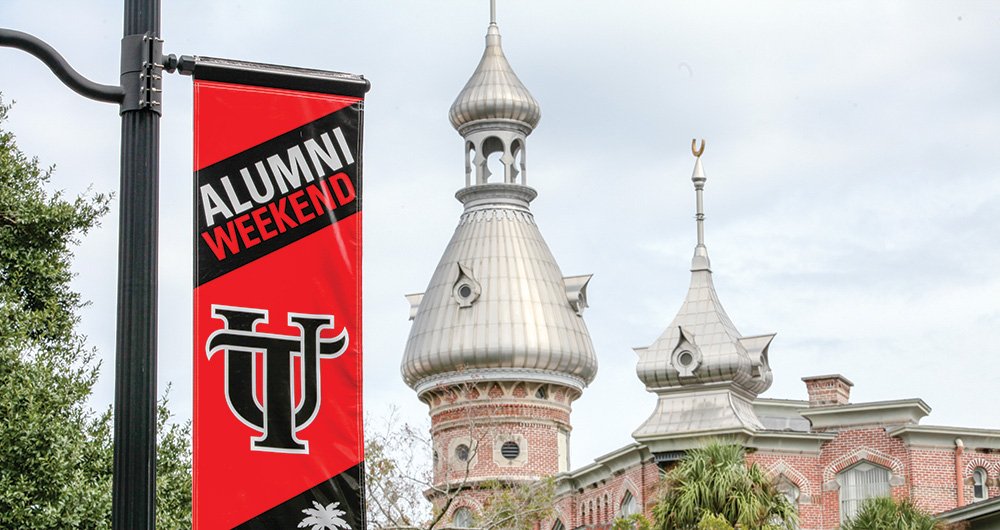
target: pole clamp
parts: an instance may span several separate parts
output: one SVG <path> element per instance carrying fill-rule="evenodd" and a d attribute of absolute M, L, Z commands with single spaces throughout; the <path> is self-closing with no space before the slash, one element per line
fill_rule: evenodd
<path fill-rule="evenodd" d="M 162 54 L 163 40 L 147 34 L 126 35 L 122 40 L 121 67 L 121 86 L 124 90 L 125 95 L 120 108 L 120 113 L 139 110 L 150 110 L 162 116 L 162 76 L 166 59 Z"/>

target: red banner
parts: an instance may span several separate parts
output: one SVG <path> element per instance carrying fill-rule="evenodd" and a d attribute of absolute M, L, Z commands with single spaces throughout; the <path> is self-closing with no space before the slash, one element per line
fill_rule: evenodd
<path fill-rule="evenodd" d="M 200 76 L 196 67 L 194 87 L 195 244 L 194 339 L 194 527 L 199 530 L 266 528 L 311 528 L 363 530 L 363 475 L 361 305 L 361 178 L 362 96 L 330 94 L 312 71 L 308 91 L 232 82 L 255 77 L 208 74 Z"/>

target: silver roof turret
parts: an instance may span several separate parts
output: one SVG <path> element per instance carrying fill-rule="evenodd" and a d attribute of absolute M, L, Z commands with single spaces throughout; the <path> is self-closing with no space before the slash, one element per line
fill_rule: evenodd
<path fill-rule="evenodd" d="M 649 348 L 638 348 L 637 376 L 646 384 L 647 390 L 660 396 L 654 414 L 632 435 L 638 439 L 669 433 L 763 428 L 751 407 L 751 400 L 771 386 L 772 376 L 767 358 L 769 345 L 774 334 L 749 337 L 741 336 L 722 306 L 714 286 L 704 234 L 703 190 L 706 178 L 700 157 L 705 147 L 702 140 L 701 148 L 696 150 L 694 141 L 691 147 L 696 159 L 692 180 L 696 189 L 698 238 L 691 266 L 692 278 L 687 296 L 676 316 L 660 337 Z"/>
<path fill-rule="evenodd" d="M 541 113 L 539 104 L 515 74 L 501 49 L 501 39 L 495 16 L 495 4 L 491 1 L 491 20 L 486 37 L 486 47 L 480 63 L 450 108 L 449 117 L 452 124 L 465 140 L 466 187 L 490 183 L 513 184 L 526 184 L 526 140 L 540 120 Z M 499 162 L 502 167 L 502 175 L 494 175 L 487 165 L 488 156 L 500 152 Z"/>
<path fill-rule="evenodd" d="M 486 37 L 486 47 L 480 63 L 452 105 L 448 115 L 453 126 L 462 134 L 464 130 L 482 121 L 510 121 L 512 126 L 523 129 L 526 135 L 539 123 L 541 111 L 538 103 L 514 72 L 506 58 L 501 47 L 501 36 L 495 18 L 495 10 L 491 10 L 491 20 Z"/>
<path fill-rule="evenodd" d="M 589 334 L 582 318 L 590 276 L 564 277 L 539 231 L 529 207 L 537 192 L 525 185 L 524 142 L 541 116 L 538 104 L 514 74 L 500 48 L 500 35 L 491 9 L 491 22 L 486 39 L 486 51 L 476 70 L 452 106 L 448 117 L 464 139 L 466 158 L 466 185 L 455 194 L 465 206 L 458 225 L 424 293 L 408 296 L 413 323 L 401 366 L 404 381 L 420 394 L 440 386 L 471 381 L 529 381 L 559 384 L 576 390 L 576 396 L 596 376 L 597 362 Z M 503 175 L 494 175 L 487 166 L 488 155 L 499 152 Z"/>

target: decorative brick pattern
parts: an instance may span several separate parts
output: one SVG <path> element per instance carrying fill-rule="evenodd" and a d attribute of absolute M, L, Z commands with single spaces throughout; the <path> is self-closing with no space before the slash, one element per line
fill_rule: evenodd
<path fill-rule="evenodd" d="M 557 402 L 547 397 L 554 395 L 552 385 L 475 382 L 458 386 L 437 389 L 426 402 L 431 403 L 431 433 L 434 450 L 439 454 L 434 470 L 434 484 L 473 482 L 492 479 L 531 480 L 559 473 L 559 433 L 571 431 L 569 404 Z M 500 447 L 506 442 L 517 443 L 518 449 L 517 457 L 510 459 L 504 457 Z M 463 460 L 455 449 L 460 445 L 470 448 L 470 454 Z M 539 386 L 546 387 L 540 392 Z"/>
<path fill-rule="evenodd" d="M 863 446 L 841 456 L 832 462 L 825 466 L 824 471 L 823 478 L 825 482 L 834 481 L 837 474 L 859 462 L 863 461 L 867 461 L 890 469 L 895 477 L 904 477 L 905 475 L 903 464 L 900 460 L 888 454 L 879 451 L 868 446 Z M 863 431 L 850 431 L 851 434 L 862 432 Z M 883 430 L 879 429 L 876 431 L 880 432 Z"/>
<path fill-rule="evenodd" d="M 651 517 L 651 509 L 655 502 L 660 480 L 660 471 L 651 460 L 599 483 L 590 485 L 557 499 L 555 510 L 558 517 L 569 530 L 583 526 L 596 529 L 609 527 L 620 514 L 621 506 L 627 490 L 635 499 L 638 507 L 647 517 Z M 555 522 L 555 517 L 541 524 L 541 529 L 545 530 L 550 529 Z"/>

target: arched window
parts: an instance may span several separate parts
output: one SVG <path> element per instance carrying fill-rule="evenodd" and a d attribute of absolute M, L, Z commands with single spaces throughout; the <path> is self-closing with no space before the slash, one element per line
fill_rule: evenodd
<path fill-rule="evenodd" d="M 799 506 L 800 488 L 790 479 L 785 474 L 781 474 L 777 476 L 774 482 L 776 490 L 783 495 L 792 507 L 798 512 Z M 780 524 L 776 524 L 776 526 L 780 526 Z"/>
<path fill-rule="evenodd" d="M 553 525 L 551 530 L 566 530 L 565 526 L 561 520 L 557 519 Z"/>
<path fill-rule="evenodd" d="M 972 476 L 973 480 L 973 496 L 975 501 L 986 500 L 988 496 L 987 491 L 986 480 L 987 476 L 986 472 L 983 468 L 977 467 L 973 472 Z"/>
<path fill-rule="evenodd" d="M 638 505 L 636 500 L 630 492 L 626 490 L 620 508 L 621 517 L 626 517 L 638 513 Z"/>
<path fill-rule="evenodd" d="M 799 505 L 800 488 L 790 479 L 786 475 L 782 474 L 775 479 L 775 487 L 789 502 L 798 511 Z"/>
<path fill-rule="evenodd" d="M 460 444 L 455 447 L 455 457 L 461 462 L 468 462 L 470 455 L 470 449 L 468 445 L 464 444 Z"/>
<path fill-rule="evenodd" d="M 465 167 L 466 173 L 466 186 L 470 186 L 472 182 L 472 178 L 475 158 L 475 145 L 471 142 L 466 142 L 466 163 Z"/>
<path fill-rule="evenodd" d="M 865 461 L 861 461 L 853 466 L 842 471 L 837 476 L 837 480 L 840 486 L 839 494 L 840 498 L 840 518 L 841 522 L 855 515 L 865 500 L 878 497 L 887 497 L 891 495 L 891 488 L 889 481 L 891 473 L 889 469 Z"/>
<path fill-rule="evenodd" d="M 495 175 L 499 175 L 502 182 L 504 175 L 504 166 L 501 160 L 504 153 L 505 147 L 503 141 L 493 135 L 485 139 L 482 144 L 482 154 L 483 158 L 482 173 L 482 177 L 478 183 L 483 184 L 488 183 L 491 176 Z"/>
<path fill-rule="evenodd" d="M 511 166 L 510 171 L 510 183 L 517 183 L 518 175 L 522 173 L 524 169 L 524 165 L 523 146 L 521 140 L 515 140 L 511 146 L 512 157 L 514 161 Z M 522 180 L 522 185 L 527 183 Z"/>
<path fill-rule="evenodd" d="M 452 523 L 454 528 L 464 529 L 471 528 L 473 520 L 472 511 L 468 508 L 463 506 L 456 509 L 452 516 Z"/>

